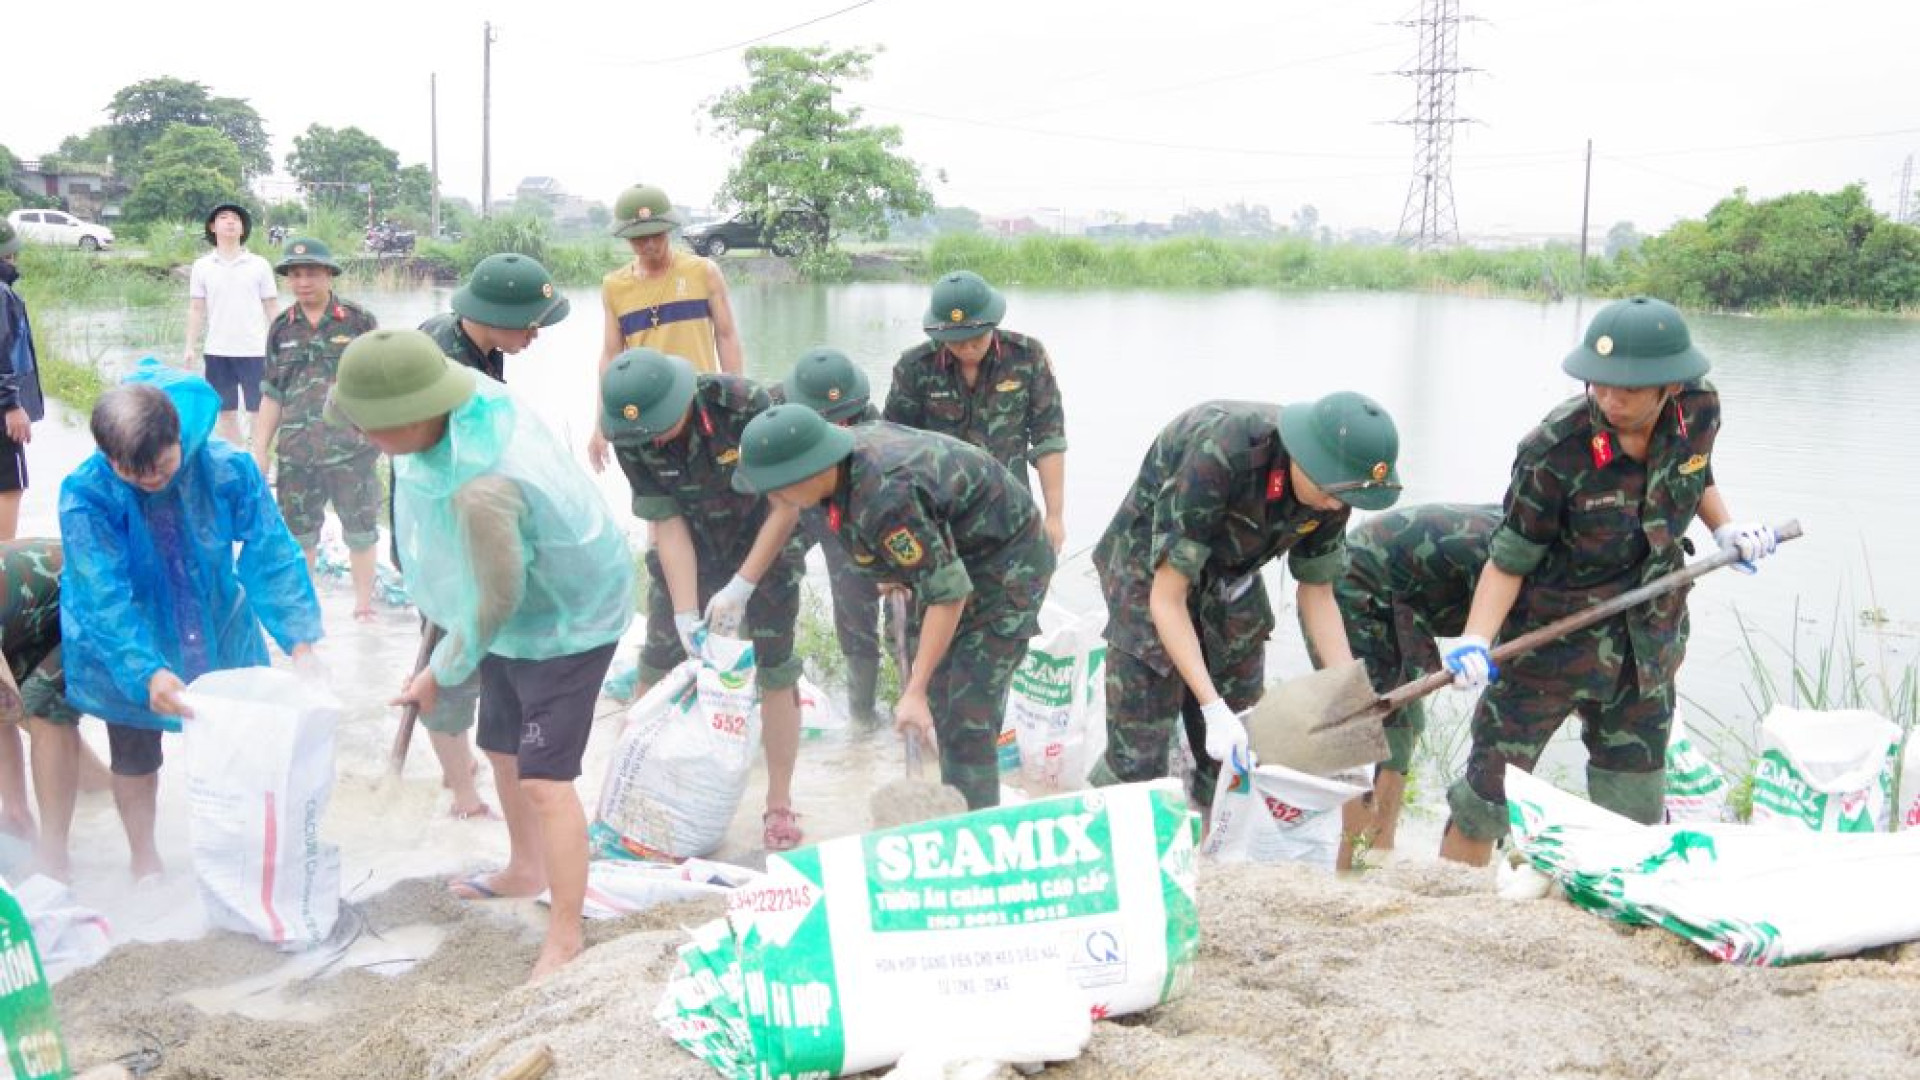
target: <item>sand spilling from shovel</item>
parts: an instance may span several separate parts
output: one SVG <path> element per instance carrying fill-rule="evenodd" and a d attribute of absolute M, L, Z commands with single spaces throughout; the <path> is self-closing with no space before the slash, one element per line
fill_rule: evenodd
<path fill-rule="evenodd" d="M 924 779 L 902 778 L 885 783 L 871 795 L 870 806 L 874 829 L 886 829 L 964 813 L 969 810 L 964 796 L 955 787 Z"/>

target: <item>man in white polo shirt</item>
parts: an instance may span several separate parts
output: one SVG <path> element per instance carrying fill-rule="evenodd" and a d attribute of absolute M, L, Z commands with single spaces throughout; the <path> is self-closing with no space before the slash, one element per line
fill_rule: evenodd
<path fill-rule="evenodd" d="M 220 410 L 215 433 L 238 447 L 247 448 L 238 413 L 242 400 L 249 415 L 248 433 L 259 410 L 267 330 L 277 310 L 277 285 L 270 263 L 243 247 L 251 232 L 250 214 L 243 206 L 225 202 L 211 210 L 205 222 L 206 239 L 215 249 L 195 261 L 191 270 L 185 358 L 187 369 L 194 370 L 196 358 L 204 357 L 204 376 L 220 396 Z"/>

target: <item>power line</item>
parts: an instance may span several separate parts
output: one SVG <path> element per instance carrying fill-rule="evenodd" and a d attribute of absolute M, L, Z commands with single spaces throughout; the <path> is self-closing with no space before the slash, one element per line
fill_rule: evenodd
<path fill-rule="evenodd" d="M 877 0 L 858 0 L 850 5 L 798 23 L 729 44 L 697 52 L 664 58 L 630 60 L 624 64 L 639 66 L 657 66 L 673 64 L 729 52 L 826 21 L 872 4 Z"/>

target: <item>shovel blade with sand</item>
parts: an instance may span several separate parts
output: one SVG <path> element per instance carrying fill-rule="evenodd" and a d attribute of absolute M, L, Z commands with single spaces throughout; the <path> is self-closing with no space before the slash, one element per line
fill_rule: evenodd
<path fill-rule="evenodd" d="M 870 812 L 875 829 L 886 829 L 968 812 L 968 806 L 962 793 L 952 786 L 922 779 L 923 744 L 919 730 L 910 727 L 904 733 L 905 753 L 905 776 L 882 785 L 870 798 Z M 903 685 L 910 677 L 911 668 L 906 646 L 906 607 L 904 594 L 895 591 L 889 598 L 891 632 L 897 668 Z"/>
<path fill-rule="evenodd" d="M 1393 712 L 1452 683 L 1452 674 L 1442 669 L 1382 694 L 1375 693 L 1362 662 L 1354 661 L 1284 681 L 1267 692 L 1246 718 L 1250 745 L 1259 761 L 1322 776 L 1383 760 L 1389 755 L 1383 723 Z M 1660 578 L 1505 642 L 1490 651 L 1496 665 L 1670 592 L 1710 572 L 1739 561 L 1735 553 L 1718 551 Z M 1780 543 L 1802 536 L 1798 520 L 1789 520 L 1773 528 Z"/>

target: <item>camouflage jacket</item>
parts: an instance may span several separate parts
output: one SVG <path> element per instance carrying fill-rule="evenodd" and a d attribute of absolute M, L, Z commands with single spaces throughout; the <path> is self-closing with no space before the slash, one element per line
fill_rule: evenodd
<path fill-rule="evenodd" d="M 769 510 L 764 498 L 736 491 L 732 485 L 742 433 L 749 420 L 771 406 L 767 392 L 741 376 L 698 375 L 690 420 L 680 437 L 663 446 L 644 438 L 627 438 L 614 441 L 616 456 L 631 485 L 633 514 L 652 523 L 682 516 L 690 528 L 703 575 L 717 566 L 736 567 L 746 556 Z"/>
<path fill-rule="evenodd" d="M 983 448 L 1010 471 L 1023 490 L 1028 487 L 1028 462 L 1067 449 L 1061 395 L 1044 347 L 1036 340 L 1017 333 L 997 329 L 994 344 L 980 366 L 974 385 L 969 387 L 959 373 L 959 364 L 943 346 L 929 340 L 904 353 L 895 365 L 883 417 L 889 422 L 947 435 Z"/>
<path fill-rule="evenodd" d="M 34 539 L 0 542 L 0 642 L 17 684 L 29 675 L 34 664 L 60 643 L 60 579 L 63 563 L 62 545 L 58 539 Z"/>
<path fill-rule="evenodd" d="M 430 337 L 449 359 L 504 383 L 504 354 L 497 349 L 483 351 L 467 334 L 461 324 L 461 317 L 455 313 L 444 313 L 432 317 L 420 324 L 419 329 Z"/>
<path fill-rule="evenodd" d="M 336 377 L 340 355 L 353 339 L 376 328 L 376 319 L 359 305 L 330 295 L 317 324 L 308 322 L 297 302 L 275 318 L 269 330 L 262 393 L 280 404 L 281 415 L 277 432 L 277 454 L 281 463 L 299 465 L 326 465 L 372 459 L 378 452 L 358 431 L 348 426 L 329 423 L 324 417 L 325 404 Z"/>
<path fill-rule="evenodd" d="M 966 600 L 961 628 L 983 627 L 1003 637 L 1029 638 L 1038 631 L 1037 615 L 1055 562 L 1035 505 L 1014 483 L 1008 471 L 979 449 L 947 437 L 882 423 L 854 427 L 854 449 L 842 468 L 839 486 L 825 506 L 829 527 L 863 574 L 878 580 L 908 583 L 921 605 Z"/>
<path fill-rule="evenodd" d="M 1269 404 L 1216 401 L 1190 408 L 1167 425 L 1149 448 L 1137 478 L 1096 547 L 1094 557 L 1109 610 L 1108 642 L 1163 675 L 1173 670 L 1149 613 L 1151 582 L 1159 566 L 1168 563 L 1190 579 L 1190 606 L 1209 658 L 1225 663 L 1263 646 L 1275 623 L 1259 571 L 1268 561 L 1286 553 L 1294 579 L 1304 583 L 1336 582 L 1346 571 L 1344 531 L 1350 512 L 1346 507 L 1320 512 L 1297 501 L 1289 477 L 1290 459 L 1277 428 L 1278 407 Z"/>
<path fill-rule="evenodd" d="M 1687 385 L 1666 407 L 1655 424 L 1644 464 L 1627 456 L 1595 405 L 1583 393 L 1560 404 L 1520 443 L 1505 501 L 1505 515 L 1490 544 L 1490 558 L 1503 569 L 1526 578 L 1508 628 L 1528 630 L 1681 568 L 1686 555 L 1680 543 L 1713 479 L 1711 455 L 1721 418 L 1718 395 L 1704 380 Z M 1685 587 L 1532 653 L 1524 662 L 1537 671 L 1560 671 L 1601 691 L 1613 687 L 1623 663 L 1633 662 L 1640 689 L 1647 692 L 1671 680 L 1683 656 L 1687 631 Z"/>
<path fill-rule="evenodd" d="M 1428 504 L 1401 507 L 1375 515 L 1347 532 L 1348 572 L 1335 584 L 1335 595 L 1356 654 L 1371 660 L 1383 644 L 1397 654 L 1402 666 L 1429 672 L 1439 670 L 1441 660 L 1434 637 L 1456 637 L 1463 632 L 1491 537 L 1503 516 L 1495 505 Z"/>

